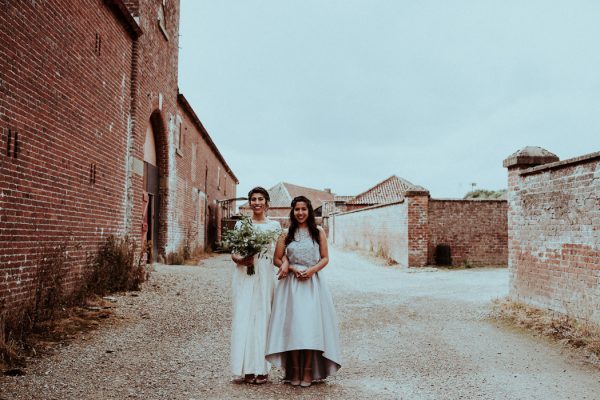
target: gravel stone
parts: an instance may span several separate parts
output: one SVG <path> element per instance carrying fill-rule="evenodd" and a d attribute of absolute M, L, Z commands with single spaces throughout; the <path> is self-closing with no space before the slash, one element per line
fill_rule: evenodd
<path fill-rule="evenodd" d="M 596 399 L 600 389 L 598 367 L 591 364 L 583 354 L 546 339 L 487 318 L 490 301 L 508 294 L 508 271 L 504 267 L 461 270 L 410 270 L 387 266 L 377 259 L 332 248 L 330 265 L 322 272 L 332 291 L 340 323 L 343 365 L 337 376 L 306 389 L 282 384 L 277 370 L 272 371 L 266 385 L 233 384 L 229 372 L 229 343 L 231 316 L 231 262 L 227 254 L 204 259 L 198 266 L 173 266 L 159 265 L 141 292 L 113 295 L 115 314 L 102 322 L 97 330 L 81 335 L 49 357 L 30 360 L 24 376 L 0 376 L 0 399 L 183 399 L 410 399 Z"/>

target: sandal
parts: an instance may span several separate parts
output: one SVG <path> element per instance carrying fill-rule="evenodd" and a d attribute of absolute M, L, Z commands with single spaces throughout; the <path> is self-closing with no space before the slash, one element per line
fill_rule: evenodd
<path fill-rule="evenodd" d="M 244 377 L 244 382 L 250 384 L 251 384 L 255 383 L 256 379 L 256 376 L 253 374 L 246 374 Z"/>
<path fill-rule="evenodd" d="M 256 384 L 265 384 L 268 380 L 268 375 L 257 375 L 253 383 Z"/>

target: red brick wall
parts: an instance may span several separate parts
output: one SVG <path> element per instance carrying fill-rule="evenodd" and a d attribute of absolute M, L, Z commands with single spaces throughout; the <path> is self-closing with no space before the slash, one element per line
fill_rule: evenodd
<path fill-rule="evenodd" d="M 408 216 L 407 222 L 408 226 L 408 265 L 416 267 L 425 266 L 427 263 L 427 244 L 429 239 L 428 224 L 428 211 L 429 193 L 411 195 L 406 197 Z"/>
<path fill-rule="evenodd" d="M 434 256 L 435 245 L 444 244 L 451 246 L 453 265 L 469 264 L 476 265 L 505 265 L 507 260 L 507 230 L 506 201 L 431 200 L 427 191 L 407 193 L 404 202 L 365 208 L 331 216 L 329 220 L 330 235 L 334 243 L 349 248 L 354 248 L 371 251 L 392 259 L 405 266 L 418 267 L 435 263 Z"/>
<path fill-rule="evenodd" d="M 600 152 L 573 159 L 530 168 L 520 165 L 509 165 L 509 266 L 511 274 L 510 293 L 513 298 L 541 308 L 548 308 L 580 318 L 600 323 L 600 293 L 598 289 L 600 282 Z"/>
<path fill-rule="evenodd" d="M 95 249 L 98 242 L 109 233 L 124 233 L 126 216 L 126 199 L 123 192 L 126 178 L 126 135 L 130 105 L 130 82 L 132 39 L 110 9 L 100 0 L 75 1 L 53 0 L 32 2 L 10 0 L 0 2 L 0 204 L 0 297 L 8 307 L 24 302 L 30 297 L 34 283 L 35 267 L 46 250 L 63 243 L 68 244 L 69 286 L 77 279 L 87 252 Z M 14 155 L 15 135 L 18 135 L 18 152 Z"/>
<path fill-rule="evenodd" d="M 429 225 L 428 264 L 435 264 L 435 248 L 439 245 L 447 245 L 451 248 L 452 265 L 466 265 L 464 264 L 489 266 L 496 265 L 507 265 L 508 259 L 508 249 L 507 204 L 506 200 L 441 200 L 431 199 L 429 203 Z"/>

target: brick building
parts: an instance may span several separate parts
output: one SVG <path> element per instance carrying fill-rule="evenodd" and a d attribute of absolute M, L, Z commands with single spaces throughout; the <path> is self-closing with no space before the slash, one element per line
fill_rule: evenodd
<path fill-rule="evenodd" d="M 233 210 L 222 210 L 224 204 L 232 208 L 234 203 L 224 203 L 220 201 L 235 197 L 238 180 L 230 168 L 185 97 L 181 93 L 178 97 L 180 114 L 178 114 L 179 137 L 176 141 L 177 189 L 173 191 L 178 197 L 175 209 L 185 212 L 175 212 L 172 218 L 178 237 L 182 237 L 185 244 L 193 253 L 207 250 L 219 239 L 218 234 L 222 217 Z"/>
<path fill-rule="evenodd" d="M 432 199 L 426 189 L 396 176 L 392 176 L 347 202 L 349 211 L 330 215 L 329 222 L 330 237 L 333 243 L 345 247 L 365 250 L 395 261 L 404 266 L 414 267 L 437 264 L 450 265 L 506 265 L 508 256 L 507 243 L 507 202 L 503 200 L 478 200 Z"/>
<path fill-rule="evenodd" d="M 562 161 L 555 155 L 540 147 L 526 147 L 508 157 L 503 164 L 508 169 L 509 241 L 510 294 L 512 298 L 543 309 L 549 309 L 600 324 L 600 152 L 593 153 Z"/>
<path fill-rule="evenodd" d="M 66 247 L 68 269 L 67 288 L 78 283 L 86 258 L 108 234 L 128 235 L 139 243 L 147 239 L 152 241 L 155 255 L 204 249 L 208 241 L 203 224 L 219 199 L 235 196 L 236 179 L 183 96 L 179 95 L 177 85 L 179 4 L 178 0 L 53 0 L 34 2 L 7 0 L 0 2 L 0 163 L 0 299 L 7 308 L 27 302 L 31 295 L 39 261 L 60 244 Z"/>

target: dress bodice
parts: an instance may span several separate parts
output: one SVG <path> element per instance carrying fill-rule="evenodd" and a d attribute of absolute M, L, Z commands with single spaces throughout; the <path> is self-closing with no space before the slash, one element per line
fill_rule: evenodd
<path fill-rule="evenodd" d="M 290 264 L 301 266 L 310 267 L 318 263 L 320 259 L 320 253 L 319 244 L 313 241 L 307 229 L 298 229 L 295 234 L 295 240 L 287 245 L 286 253 Z"/>

